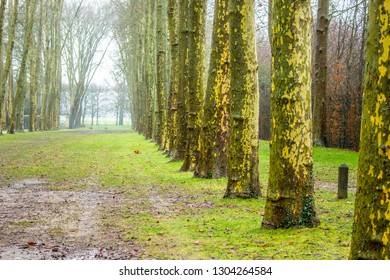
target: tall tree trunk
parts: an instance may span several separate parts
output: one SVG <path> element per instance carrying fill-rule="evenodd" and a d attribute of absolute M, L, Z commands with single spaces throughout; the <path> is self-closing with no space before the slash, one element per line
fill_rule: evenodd
<path fill-rule="evenodd" d="M 314 52 L 314 72 L 315 74 L 313 86 L 314 105 L 313 126 L 314 145 L 319 146 L 327 146 L 326 131 L 326 97 L 327 75 L 327 61 L 328 37 L 329 15 L 329 0 L 319 0 L 318 5 L 316 29 L 316 44 Z"/>
<path fill-rule="evenodd" d="M 227 175 L 227 159 L 229 120 L 229 113 L 228 109 L 230 88 L 230 67 L 229 60 L 230 56 L 229 43 L 229 34 L 228 7 L 225 0 L 215 0 L 213 31 L 212 38 L 211 53 L 206 94 L 204 102 L 204 108 L 202 125 L 202 129 L 200 135 L 200 150 L 194 177 L 211 178 L 219 178 Z"/>
<path fill-rule="evenodd" d="M 178 0 L 169 0 L 168 11 L 169 38 L 170 43 L 171 69 L 170 83 L 168 99 L 167 125 L 168 151 L 168 156 L 173 156 L 175 150 L 174 148 L 177 130 L 177 104 L 179 68 L 178 43 L 178 17 L 179 13 Z"/>
<path fill-rule="evenodd" d="M 191 2 L 190 10 L 191 28 L 192 39 L 190 43 L 189 64 L 189 88 L 188 95 L 186 99 L 187 123 L 187 134 L 186 149 L 183 164 L 180 171 L 194 171 L 195 166 L 199 151 L 199 137 L 201 125 L 201 119 L 202 103 L 204 98 L 205 82 L 205 21 L 207 6 L 207 0 L 197 0 Z"/>
<path fill-rule="evenodd" d="M 153 132 L 155 128 L 154 125 L 154 111 L 155 91 L 156 87 L 155 82 L 155 46 L 155 31 L 156 31 L 154 26 L 155 18 L 155 9 L 156 5 L 155 0 L 148 0 L 147 5 L 146 14 L 147 12 L 146 28 L 145 51 L 145 59 L 144 63 L 145 71 L 145 82 L 146 90 L 144 100 L 145 111 L 143 111 L 144 119 L 144 128 L 143 135 L 148 139 L 152 139 L 154 135 Z"/>
<path fill-rule="evenodd" d="M 262 226 L 266 228 L 275 228 L 295 226 L 304 226 L 311 227 L 318 224 L 314 204 L 314 191 L 312 170 L 313 166 L 312 154 L 313 150 L 312 139 L 311 98 L 311 9 L 309 0 L 298 1 L 292 0 L 275 0 L 272 5 L 272 82 L 271 101 L 272 119 L 270 150 L 270 170 L 266 204 Z"/>
<path fill-rule="evenodd" d="M 121 98 L 122 102 L 119 105 L 118 111 L 119 109 L 118 116 L 118 125 L 122 126 L 123 124 L 124 126 L 124 116 L 125 110 L 124 101 L 123 92 L 119 93 L 121 94 Z"/>
<path fill-rule="evenodd" d="M 157 110 L 156 122 L 156 133 L 155 140 L 158 145 L 162 150 L 164 144 L 166 135 L 165 136 L 166 114 L 167 110 L 166 103 L 166 74 L 165 76 L 166 68 L 166 61 L 167 37 L 166 31 L 167 13 L 167 4 L 166 0 L 158 0 L 157 9 L 157 51 L 157 105 L 156 112 Z"/>
<path fill-rule="evenodd" d="M 36 123 L 37 101 L 37 96 L 38 82 L 37 63 L 38 45 L 37 47 L 38 41 L 33 39 L 33 41 L 30 47 L 29 62 L 30 60 L 30 84 L 29 117 L 29 131 L 33 133 L 36 129 Z"/>
<path fill-rule="evenodd" d="M 187 120 L 186 101 L 189 90 L 189 62 L 188 62 L 190 46 L 189 45 L 191 33 L 191 18 L 190 20 L 191 13 L 189 13 L 190 7 L 190 0 L 179 0 L 179 43 L 178 47 L 179 65 L 179 69 L 177 103 L 176 123 L 177 131 L 174 146 L 174 151 L 173 160 L 183 160 L 185 155 L 187 138 Z"/>
<path fill-rule="evenodd" d="M 97 98 L 96 111 L 96 123 L 97 127 L 99 125 L 100 109 L 100 97 L 98 94 Z"/>
<path fill-rule="evenodd" d="M 62 64 L 61 55 L 62 45 L 61 26 L 61 22 L 63 6 L 64 0 L 57 0 L 53 1 L 54 11 L 54 24 L 53 28 L 54 38 L 53 57 L 54 55 L 53 64 L 53 74 L 52 85 L 54 96 L 54 105 L 52 109 L 51 118 L 51 129 L 57 130 L 59 129 L 60 107 L 61 98 L 62 76 Z"/>
<path fill-rule="evenodd" d="M 8 36 L 8 41 L 6 51 L 6 55 L 5 64 L 2 70 L 1 76 L 0 87 L 0 120 L 2 115 L 2 110 L 5 98 L 7 81 L 10 75 L 11 71 L 12 63 L 12 57 L 14 45 L 15 32 L 17 19 L 18 18 L 19 0 L 14 0 L 14 2 L 10 1 L 9 9 L 13 11 L 12 12 L 9 17 Z M 2 133 L 1 120 L 0 121 L 0 134 Z M 13 93 L 8 93 L 11 94 Z"/>
<path fill-rule="evenodd" d="M 230 144 L 228 154 L 228 183 L 225 197 L 241 197 L 245 198 L 256 197 L 260 195 L 258 145 L 258 108 L 259 102 L 256 45 L 255 34 L 254 7 L 254 1 L 250 0 L 229 0 L 230 52 L 231 50 L 231 89 Z"/>
<path fill-rule="evenodd" d="M 364 82 L 363 111 L 361 130 L 361 139 L 358 169 L 358 176 L 352 239 L 349 259 L 390 259 L 390 149 L 390 93 L 389 89 L 390 81 L 389 73 L 390 69 L 390 43 L 390 0 L 375 0 L 369 2 L 369 20 L 366 59 L 366 66 Z"/>
<path fill-rule="evenodd" d="M 52 93 L 50 86 L 51 86 L 50 80 L 51 82 L 52 52 L 50 51 L 52 48 L 52 39 L 51 32 L 53 23 L 52 21 L 51 12 L 52 10 L 50 1 L 45 1 L 44 29 L 45 39 L 45 43 L 43 55 L 44 59 L 44 70 L 43 85 L 41 86 L 42 92 L 41 102 L 40 119 L 40 130 L 45 131 L 49 129 L 48 124 L 49 120 L 48 115 L 49 117 L 49 109 L 50 111 L 49 105 Z"/>
<path fill-rule="evenodd" d="M 5 10 L 7 1 L 5 0 L 1 0 L 0 7 L 0 81 L 3 70 L 3 50 L 4 34 L 4 30 Z M 5 116 L 5 104 L 0 102 L 0 135 L 2 135 L 3 121 L 3 120 Z M 0 89 L 0 96 L 1 94 L 1 87 Z"/>
<path fill-rule="evenodd" d="M 30 75 L 30 101 L 29 124 L 29 131 L 31 132 L 36 131 L 37 127 L 37 113 L 38 93 L 38 89 L 39 83 L 41 76 L 42 63 L 41 58 L 42 47 L 43 29 L 43 0 L 39 0 L 39 8 L 38 31 L 38 35 L 37 35 L 35 47 L 32 49 L 30 57 L 31 74 Z"/>
<path fill-rule="evenodd" d="M 8 132 L 11 134 L 14 134 L 17 128 L 16 126 L 17 118 L 21 113 L 23 116 L 22 108 L 24 108 L 24 103 L 26 87 L 26 73 L 28 54 L 32 39 L 32 30 L 34 22 L 34 17 L 36 8 L 37 0 L 33 0 L 26 3 L 26 23 L 27 23 L 24 36 L 23 50 L 21 63 L 18 75 L 17 85 L 17 89 L 13 106 L 9 128 Z"/>
<path fill-rule="evenodd" d="M 8 91 L 6 109 L 6 127 L 8 127 L 10 122 L 11 112 L 12 114 L 12 109 L 14 101 L 14 94 L 15 96 L 14 89 L 14 81 L 13 68 L 11 64 L 8 80 L 7 87 Z"/>

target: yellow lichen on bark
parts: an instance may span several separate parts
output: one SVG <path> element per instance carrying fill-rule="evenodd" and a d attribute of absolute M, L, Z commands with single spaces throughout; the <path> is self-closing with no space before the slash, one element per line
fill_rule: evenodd
<path fill-rule="evenodd" d="M 230 42 L 231 60 L 231 98 L 230 137 L 228 173 L 228 186 L 224 197 L 254 197 L 260 195 L 258 176 L 258 109 L 257 62 L 255 44 L 254 7 L 254 2 L 251 0 L 229 0 L 229 9 Z"/>
<path fill-rule="evenodd" d="M 272 68 L 271 101 L 271 116 L 270 169 L 266 208 L 262 226 L 275 228 L 280 227 L 288 227 L 298 225 L 311 227 L 318 224 L 315 211 L 313 193 L 312 168 L 313 164 L 312 153 L 311 86 L 311 53 L 310 49 L 311 35 L 311 20 L 310 1 L 277 0 L 272 2 L 272 37 Z"/>
<path fill-rule="evenodd" d="M 230 80 L 230 71 L 228 63 L 230 58 L 229 41 L 229 32 L 228 13 L 226 1 L 222 0 L 216 0 L 215 5 L 210 65 L 203 109 L 202 127 L 200 137 L 198 162 L 194 173 L 195 177 L 218 178 L 226 176 L 227 170 L 226 156 L 227 152 L 227 138 L 229 127 L 229 113 L 228 106 L 229 102 Z"/>
<path fill-rule="evenodd" d="M 350 256 L 351 259 L 389 259 L 390 253 L 389 235 L 390 231 L 390 201 L 389 197 L 390 187 L 390 123 L 389 102 L 390 96 L 388 88 L 389 83 L 390 49 L 390 0 L 374 0 L 370 2 L 368 33 L 366 53 L 366 67 L 365 71 L 363 111 L 362 120 L 361 140 L 355 210 Z"/>

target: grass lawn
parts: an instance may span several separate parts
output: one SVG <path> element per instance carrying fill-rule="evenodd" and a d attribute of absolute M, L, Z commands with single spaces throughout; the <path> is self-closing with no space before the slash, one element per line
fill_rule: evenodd
<path fill-rule="evenodd" d="M 143 249 L 140 253 L 140 259 L 335 259 L 346 259 L 348 255 L 353 214 L 355 188 L 350 188 L 348 199 L 340 200 L 336 199 L 337 170 L 339 165 L 346 163 L 350 168 L 350 185 L 355 186 L 358 154 L 354 152 L 332 149 L 316 148 L 314 154 L 314 177 L 316 181 L 316 206 L 321 225 L 315 228 L 293 228 L 285 230 L 265 230 L 260 227 L 266 198 L 245 200 L 241 199 L 222 199 L 226 185 L 226 179 L 211 180 L 194 178 L 190 172 L 178 172 L 181 162 L 173 162 L 158 150 L 154 143 L 133 132 L 127 127 L 117 130 L 110 127 L 94 127 L 93 129 L 56 131 L 52 132 L 22 133 L 0 136 L 0 186 L 28 178 L 39 178 L 49 183 L 47 188 L 54 191 L 73 190 L 82 192 L 88 190 L 114 190 L 122 194 L 131 201 L 116 217 L 104 221 L 104 227 L 120 229 L 125 240 L 131 240 Z M 260 176 L 263 194 L 265 195 L 269 168 L 269 153 L 268 142 L 260 140 Z"/>

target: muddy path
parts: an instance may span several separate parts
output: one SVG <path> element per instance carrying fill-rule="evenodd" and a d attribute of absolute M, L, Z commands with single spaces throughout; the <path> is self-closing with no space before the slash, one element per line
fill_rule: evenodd
<path fill-rule="evenodd" d="M 101 190 L 97 187 L 92 187 L 87 190 L 52 190 L 44 180 L 30 179 L 18 182 L 0 186 L 0 259 L 14 260 L 19 259 L 110 259 L 138 259 L 138 255 L 141 249 L 131 242 L 123 238 L 120 228 L 110 226 L 125 208 L 128 199 L 124 196 L 113 191 Z"/>

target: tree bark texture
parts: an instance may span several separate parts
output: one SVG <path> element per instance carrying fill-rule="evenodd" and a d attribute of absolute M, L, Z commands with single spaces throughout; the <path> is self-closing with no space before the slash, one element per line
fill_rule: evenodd
<path fill-rule="evenodd" d="M 168 13 L 169 39 L 171 47 L 170 50 L 171 63 L 170 65 L 171 69 L 169 93 L 168 97 L 167 128 L 167 136 L 168 140 L 167 142 L 168 156 L 173 156 L 175 151 L 175 140 L 177 136 L 177 101 L 179 77 L 178 35 L 178 12 L 179 14 L 178 0 L 169 0 Z"/>
<path fill-rule="evenodd" d="M 265 212 L 262 226 L 266 228 L 285 228 L 293 226 L 304 226 L 311 227 L 318 224 L 314 204 L 313 170 L 312 150 L 311 86 L 311 13 L 309 0 L 298 1 L 292 0 L 277 0 L 272 2 L 272 74 L 271 97 L 271 123 L 270 160 L 270 171 Z"/>
<path fill-rule="evenodd" d="M 6 94 L 7 81 L 10 76 L 11 71 L 12 67 L 12 58 L 14 46 L 14 40 L 15 36 L 16 24 L 18 18 L 19 0 L 14 0 L 13 4 L 9 6 L 12 11 L 10 18 L 9 16 L 8 37 L 8 43 L 6 49 L 6 53 L 5 64 L 2 70 L 1 76 L 0 91 L 0 118 L 1 120 L 2 115 L 2 111 Z M 2 129 L 1 125 L 2 121 L 0 120 L 0 132 L 1 134 Z M 13 94 L 10 91 L 9 94 Z M 12 80 L 12 75 L 11 78 Z"/>
<path fill-rule="evenodd" d="M 318 5 L 316 29 L 316 43 L 314 53 L 314 77 L 313 88 L 314 104 L 313 127 L 314 146 L 327 146 L 326 131 L 326 97 L 327 75 L 328 32 L 329 20 L 329 0 L 319 0 Z"/>
<path fill-rule="evenodd" d="M 173 160 L 183 160 L 185 155 L 187 138 L 187 110 L 186 102 L 189 90 L 189 57 L 190 47 L 189 42 L 192 40 L 191 27 L 192 20 L 190 19 L 191 13 L 189 13 L 190 9 L 190 0 L 179 0 L 179 39 L 178 43 L 179 69 L 177 103 L 176 125 L 177 131 L 174 146 L 174 150 Z"/>
<path fill-rule="evenodd" d="M 32 132 L 37 130 L 37 125 L 38 93 L 39 81 L 41 80 L 42 64 L 41 54 L 42 52 L 43 27 L 43 0 L 39 0 L 39 8 L 38 33 L 36 37 L 36 42 L 34 47 L 31 51 L 30 60 L 30 68 L 31 72 L 30 77 L 30 101 L 29 124 L 29 131 Z"/>
<path fill-rule="evenodd" d="M 1 0 L 0 9 L 0 59 L 1 57 L 0 64 L 0 81 L 3 70 L 3 51 L 4 45 L 3 47 L 4 37 L 4 30 L 5 10 L 7 1 L 5 0 Z M 0 102 L 0 135 L 2 135 L 2 133 L 3 121 L 5 117 L 4 111 L 5 106 L 3 105 L 5 104 Z M 1 94 L 1 87 L 0 89 L 0 96 Z"/>
<path fill-rule="evenodd" d="M 166 96 L 166 59 L 167 39 L 166 28 L 167 16 L 166 18 L 167 10 L 167 4 L 166 0 L 159 0 L 157 6 L 157 70 L 157 105 L 156 112 L 157 110 L 156 123 L 156 131 L 155 142 L 159 145 L 160 149 L 164 149 L 163 148 L 166 136 L 166 117 L 167 113 Z"/>
<path fill-rule="evenodd" d="M 255 34 L 254 7 L 254 1 L 250 0 L 229 0 L 230 51 L 231 53 L 231 88 L 230 144 L 228 154 L 228 183 L 225 197 L 237 197 L 248 198 L 260 196 L 258 145 L 258 106 L 259 102 L 256 47 Z"/>
<path fill-rule="evenodd" d="M 199 151 L 199 137 L 201 125 L 201 114 L 205 88 L 205 22 L 207 6 L 207 0 L 191 0 L 190 13 L 193 14 L 188 17 L 192 20 L 191 27 L 191 36 L 189 56 L 189 86 L 188 95 L 186 99 L 187 125 L 187 133 L 186 149 L 183 164 L 180 171 L 194 171 L 195 166 Z"/>
<path fill-rule="evenodd" d="M 358 176 L 352 239 L 349 259 L 369 259 L 373 260 L 380 259 L 390 260 L 390 138 L 390 92 L 389 87 L 390 57 L 390 0 L 375 0 L 369 2 L 369 20 L 366 56 L 367 61 L 364 80 L 363 111 L 361 130 L 361 140 L 358 170 Z"/>
<path fill-rule="evenodd" d="M 218 178 L 227 176 L 227 156 L 228 142 L 229 120 L 229 112 L 228 107 L 230 95 L 230 64 L 229 33 L 228 10 L 228 3 L 224 0 L 216 0 L 215 5 L 210 64 L 209 69 L 202 123 L 202 129 L 200 135 L 200 149 L 195 172 L 195 177 L 208 178 Z"/>
<path fill-rule="evenodd" d="M 146 25 L 145 58 L 145 79 L 146 93 L 145 100 L 144 122 L 144 136 L 148 139 L 153 139 L 155 129 L 155 120 L 154 116 L 156 88 L 156 57 L 155 53 L 156 47 L 156 43 L 155 12 L 156 4 L 155 0 L 149 0 L 148 2 Z"/>
<path fill-rule="evenodd" d="M 27 63 L 28 55 L 30 46 L 32 42 L 32 30 L 34 22 L 34 17 L 36 8 L 37 0 L 32 0 L 34 1 L 26 3 L 26 23 L 27 23 L 24 35 L 23 47 L 22 58 L 17 81 L 17 89 L 13 105 L 11 117 L 8 132 L 13 135 L 17 129 L 22 129 L 23 123 L 19 122 L 19 127 L 17 127 L 18 124 L 17 119 L 20 115 L 24 115 L 23 109 L 24 107 L 24 102 L 26 91 L 26 85 Z"/>

